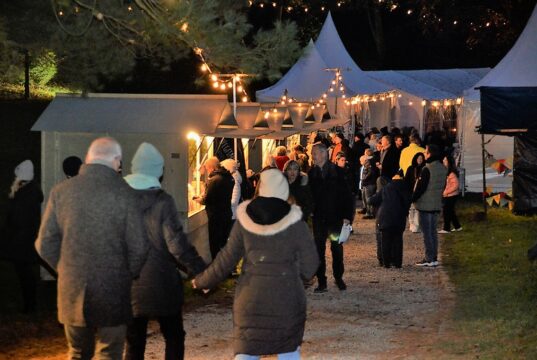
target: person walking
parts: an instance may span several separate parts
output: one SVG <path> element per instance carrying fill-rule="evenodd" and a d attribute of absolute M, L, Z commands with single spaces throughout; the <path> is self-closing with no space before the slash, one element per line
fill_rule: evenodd
<path fill-rule="evenodd" d="M 134 318 L 127 328 L 127 336 L 125 360 L 143 360 L 146 342 L 147 327 L 149 319 L 157 319 L 165 342 L 165 360 L 182 360 L 184 356 L 184 345 L 185 335 L 182 316 L 183 294 L 183 284 L 178 268 L 185 269 L 192 275 L 196 275 L 205 269 L 206 265 L 195 249 L 188 241 L 179 220 L 179 215 L 173 198 L 161 188 L 161 178 L 163 174 L 164 159 L 158 150 L 151 144 L 143 142 L 138 148 L 132 160 L 131 174 L 125 177 L 126 182 L 133 188 L 140 199 L 140 204 L 150 245 L 147 259 L 138 278 L 132 283 L 132 305 Z"/>
<path fill-rule="evenodd" d="M 8 196 L 6 220 L 7 232 L 7 257 L 13 263 L 22 291 L 24 313 L 31 313 L 37 311 L 37 290 L 39 279 L 39 259 L 34 245 L 40 225 L 41 211 L 41 205 L 43 201 L 43 194 L 39 186 L 34 180 L 34 167 L 31 160 L 25 160 L 16 167 L 14 171 L 15 177 Z"/>
<path fill-rule="evenodd" d="M 406 224 L 406 218 L 410 204 L 411 197 L 411 193 L 406 183 L 399 175 L 395 175 L 390 183 L 383 187 L 381 191 L 376 193 L 368 199 L 369 203 L 378 208 L 376 218 L 376 225 L 380 233 L 380 248 L 376 251 L 380 256 L 378 260 L 380 264 L 386 268 L 393 266 L 397 268 L 402 268 L 403 250 L 403 235 Z"/>
<path fill-rule="evenodd" d="M 344 270 L 343 255 L 343 245 L 339 243 L 339 236 L 343 224 L 350 224 L 353 208 L 353 198 L 346 182 L 344 171 L 328 160 L 328 152 L 325 144 L 315 144 L 312 149 L 313 166 L 308 175 L 312 192 L 314 205 L 313 218 L 313 233 L 320 261 L 319 267 L 316 274 L 318 282 L 315 292 L 322 293 L 327 291 L 326 262 L 325 256 L 327 239 L 329 239 L 332 258 L 332 267 L 334 279 L 339 290 L 346 290 L 347 286 L 343 279 Z"/>
<path fill-rule="evenodd" d="M 459 186 L 458 171 L 456 167 L 454 159 L 450 155 L 443 158 L 443 164 L 446 168 L 448 173 L 446 181 L 446 185 L 442 195 L 443 195 L 443 206 L 442 210 L 443 214 L 443 229 L 438 232 L 444 234 L 454 231 L 461 231 L 462 227 L 455 212 L 455 204 L 458 198 L 459 192 Z M 451 224 L 453 224 L 453 230 L 451 230 Z"/>
<path fill-rule="evenodd" d="M 122 360 L 127 324 L 132 318 L 131 298 L 131 281 L 139 275 L 148 251 L 148 245 L 139 204 L 135 193 L 118 174 L 122 153 L 119 143 L 112 138 L 104 137 L 93 141 L 88 150 L 85 162 L 77 176 L 60 182 L 51 190 L 36 243 L 37 252 L 58 274 L 58 319 L 64 326 L 69 349 L 68 354 L 69 359 L 105 359 Z"/>
<path fill-rule="evenodd" d="M 374 219 L 374 213 L 373 206 L 369 204 L 368 199 L 376 193 L 376 184 L 378 176 L 378 168 L 372 163 L 374 160 L 373 153 L 372 149 L 367 148 L 364 153 L 360 159 L 360 163 L 362 164 L 361 178 L 362 198 L 364 214 L 363 219 Z"/>
<path fill-rule="evenodd" d="M 242 270 L 236 286 L 233 308 L 233 348 L 236 360 L 252 360 L 264 355 L 278 354 L 278 358 L 290 360 L 300 359 L 300 347 L 303 338 L 306 318 L 306 296 L 302 280 L 310 280 L 319 264 L 319 260 L 311 234 L 307 225 L 302 219 L 302 213 L 299 207 L 288 203 L 289 190 L 286 177 L 277 169 L 268 169 L 261 172 L 257 197 L 240 204 L 237 210 L 237 221 L 232 229 L 228 243 L 209 267 L 194 279 L 193 286 L 199 289 L 211 289 L 224 280 L 240 259 L 243 258 Z"/>
<path fill-rule="evenodd" d="M 434 267 L 438 266 L 438 242 L 437 229 L 438 217 L 442 207 L 442 193 L 444 189 L 447 171 L 440 161 L 441 157 L 439 148 L 434 143 L 426 146 L 425 154 L 426 164 L 422 170 L 414 191 L 412 199 L 416 208 L 419 212 L 419 222 L 422 230 L 425 248 L 425 258 L 415 264 L 418 266 Z"/>
<path fill-rule="evenodd" d="M 205 192 L 202 197 L 197 197 L 193 198 L 205 207 L 208 219 L 209 245 L 212 258 L 214 260 L 217 254 L 225 245 L 232 226 L 232 217 L 231 202 L 234 185 L 234 181 L 230 172 L 221 166 L 217 157 L 211 157 L 204 162 L 203 167 L 205 173 L 208 178 L 206 183 Z"/>
<path fill-rule="evenodd" d="M 419 152 L 414 155 L 411 165 L 407 169 L 404 179 L 408 186 L 411 192 L 413 192 L 416 186 L 417 181 L 421 175 L 421 171 L 425 165 L 425 157 L 423 153 Z M 414 233 L 420 233 L 419 218 L 419 213 L 415 206 L 413 202 L 410 207 L 408 216 L 409 222 L 409 230 Z"/>

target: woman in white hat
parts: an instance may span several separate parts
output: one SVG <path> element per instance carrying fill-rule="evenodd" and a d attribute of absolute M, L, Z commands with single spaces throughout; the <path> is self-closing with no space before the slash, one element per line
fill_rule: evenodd
<path fill-rule="evenodd" d="M 302 219 L 302 212 L 299 207 L 288 203 L 289 191 L 288 181 L 279 169 L 270 168 L 261 172 L 257 196 L 252 200 L 245 201 L 237 207 L 237 218 L 226 246 L 220 252 L 208 268 L 193 281 L 193 286 L 202 289 L 210 289 L 226 278 L 239 260 L 243 258 L 242 270 L 237 285 L 233 309 L 233 345 L 236 360 L 257 359 L 263 355 L 278 354 L 279 358 L 292 359 L 299 359 L 306 318 L 306 298 L 302 279 L 310 279 L 317 269 L 319 261 L 312 235 L 307 225 Z"/>
<path fill-rule="evenodd" d="M 15 178 L 10 190 L 7 208 L 7 238 L 8 242 L 7 251 L 9 260 L 13 262 L 21 285 L 23 297 L 23 312 L 28 313 L 36 310 L 36 293 L 39 276 L 38 256 L 34 246 L 40 224 L 41 212 L 41 204 L 43 200 L 43 194 L 39 186 L 34 180 L 34 167 L 31 160 L 25 160 L 14 169 Z"/>

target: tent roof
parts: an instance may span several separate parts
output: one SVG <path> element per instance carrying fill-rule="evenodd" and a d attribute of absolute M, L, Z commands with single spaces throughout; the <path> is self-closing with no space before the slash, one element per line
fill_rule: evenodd
<path fill-rule="evenodd" d="M 324 70 L 328 67 L 320 55 L 312 41 L 311 41 L 304 50 L 303 55 L 277 83 L 265 89 L 256 92 L 257 100 L 263 102 L 279 102 L 286 89 L 288 92 L 288 96 L 292 97 L 300 101 L 314 101 L 320 98 L 325 91 L 329 88 L 333 75 L 332 73 Z"/>
<path fill-rule="evenodd" d="M 449 69 L 427 70 L 404 70 L 370 71 L 367 72 L 370 76 L 376 79 L 392 85 L 398 89 L 417 96 L 427 100 L 434 100 L 461 97 L 465 89 L 478 81 L 491 69 L 485 68 L 478 68 L 474 69 Z"/>
<path fill-rule="evenodd" d="M 525 28 L 512 48 L 498 64 L 484 77 L 477 83 L 466 91 L 466 97 L 476 100 L 479 98 L 479 93 L 475 88 L 480 86 L 495 87 L 533 87 L 537 86 L 537 4 Z"/>
<path fill-rule="evenodd" d="M 390 84 L 385 84 L 369 77 L 354 61 L 347 51 L 339 35 L 330 12 L 329 12 L 317 39 L 315 45 L 324 61 L 330 68 L 343 68 L 342 74 L 344 82 L 349 88 L 350 95 L 367 94 L 372 94 L 386 92 L 394 89 Z"/>
<path fill-rule="evenodd" d="M 195 131 L 202 134 L 213 133 L 221 123 L 225 129 L 237 127 L 233 114 L 226 95 L 171 95 L 131 94 L 89 94 L 85 96 L 58 94 L 39 118 L 31 129 L 35 131 L 81 132 L 98 133 L 178 133 L 186 131 Z"/>

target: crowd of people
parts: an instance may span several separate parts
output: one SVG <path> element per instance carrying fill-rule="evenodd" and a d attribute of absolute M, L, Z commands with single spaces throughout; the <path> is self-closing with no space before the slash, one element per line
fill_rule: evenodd
<path fill-rule="evenodd" d="M 192 286 L 206 292 L 234 273 L 237 264 L 241 263 L 233 307 L 234 325 L 233 334 L 236 359 L 255 359 L 262 355 L 277 354 L 283 359 L 299 359 L 306 316 L 306 288 L 316 282 L 315 293 L 327 293 L 326 247 L 328 241 L 332 260 L 332 277 L 337 290 L 346 291 L 342 228 L 352 224 L 358 212 L 365 221 L 376 221 L 377 257 L 380 266 L 402 268 L 403 237 L 408 217 L 409 231 L 422 233 L 425 247 L 424 259 L 416 266 L 434 267 L 438 265 L 438 234 L 462 230 L 455 209 L 459 186 L 457 168 L 448 148 L 435 143 L 422 144 L 416 132 L 403 133 L 397 129 L 374 130 L 367 134 L 355 133 L 352 146 L 343 134 L 337 133 L 330 138 L 318 135 L 305 147 L 296 144 L 290 152 L 284 145 L 268 155 L 260 172 L 242 177 L 236 160 L 211 157 L 204 162 L 201 170 L 206 176 L 205 192 L 194 199 L 204 205 L 208 219 L 208 240 L 212 262 L 208 265 L 186 238 L 173 198 L 161 187 L 164 159 L 155 146 L 143 142 L 133 157 L 129 174 L 122 178 L 122 146 L 111 137 L 97 138 L 89 147 L 84 163 L 74 156 L 63 161 L 66 180 L 52 187 L 43 216 L 39 210 L 44 196 L 34 180 L 33 165 L 29 159 L 17 166 L 9 197 L 8 219 L 10 258 L 14 264 L 22 286 L 25 312 L 35 311 L 39 262 L 51 270 L 58 280 L 58 319 L 64 326 L 71 359 L 105 358 L 110 359 L 144 359 L 148 320 L 158 320 L 166 344 L 165 359 L 183 359 L 185 337 L 182 316 L 183 290 L 179 269 L 193 277 Z M 440 212 L 444 218 L 443 229 L 437 229 Z M 357 210 L 358 198 L 363 206 Z M 251 186 L 256 192 L 245 191 Z"/>

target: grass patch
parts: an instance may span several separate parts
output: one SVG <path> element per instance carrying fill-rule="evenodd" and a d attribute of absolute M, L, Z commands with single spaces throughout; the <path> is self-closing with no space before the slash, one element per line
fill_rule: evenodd
<path fill-rule="evenodd" d="M 537 217 L 523 217 L 514 215 L 506 209 L 490 208 L 486 222 L 472 220 L 477 212 L 482 211 L 481 204 L 460 202 L 458 213 L 464 228 L 463 232 L 446 235 L 443 244 L 445 257 L 444 264 L 455 287 L 457 298 L 453 316 L 455 327 L 459 332 L 460 337 L 445 344 L 453 352 L 494 359 L 537 358 L 537 265 L 530 263 L 527 259 L 527 249 L 537 241 Z"/>
<path fill-rule="evenodd" d="M 68 93 L 81 92 L 75 89 L 71 89 L 58 85 L 53 85 L 41 86 L 34 84 L 30 84 L 30 98 L 33 99 L 48 100 L 52 100 L 57 93 Z M 22 99 L 24 95 L 24 84 L 12 84 L 0 82 L 0 98 L 5 99 Z"/>

